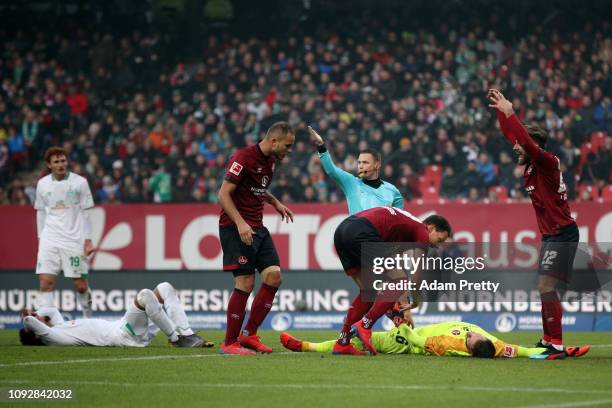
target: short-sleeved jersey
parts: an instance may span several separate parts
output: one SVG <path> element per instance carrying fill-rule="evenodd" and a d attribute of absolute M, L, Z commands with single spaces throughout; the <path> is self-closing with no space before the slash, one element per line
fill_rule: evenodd
<path fill-rule="evenodd" d="M 257 143 L 256 145 L 237 150 L 231 158 L 228 164 L 225 175 L 225 180 L 236 184 L 237 186 L 231 196 L 234 203 L 238 211 L 244 219 L 246 223 L 253 227 L 262 227 L 263 211 L 267 189 L 271 183 L 275 167 L 275 157 L 264 155 Z M 234 225 L 234 223 L 222 208 L 219 225 L 222 227 Z"/>
<path fill-rule="evenodd" d="M 335 166 L 329 152 L 326 151 L 319 154 L 323 168 L 328 175 L 333 178 L 345 194 L 348 203 L 349 215 L 371 208 L 381 206 L 403 208 L 403 199 L 398 189 L 392 184 L 381 180 L 379 187 L 374 187 L 367 184 L 361 179 Z"/>
<path fill-rule="evenodd" d="M 366 219 L 372 224 L 377 231 L 384 242 L 411 242 L 423 244 L 429 244 L 429 235 L 426 226 L 416 217 L 407 211 L 395 208 L 385 207 L 376 207 L 355 214 L 355 216 Z"/>
<path fill-rule="evenodd" d="M 45 211 L 46 215 L 44 226 L 40 238 L 57 247 L 73 250 L 82 250 L 85 237 L 83 211 L 94 206 L 93 198 L 86 179 L 69 171 L 63 180 L 57 180 L 50 174 L 40 179 L 36 188 L 36 197 L 34 206 L 36 210 Z"/>

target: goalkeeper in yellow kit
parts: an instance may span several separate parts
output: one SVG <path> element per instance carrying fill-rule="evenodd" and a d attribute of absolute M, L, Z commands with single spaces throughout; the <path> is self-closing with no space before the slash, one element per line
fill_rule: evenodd
<path fill-rule="evenodd" d="M 456 356 L 490 358 L 507 358 L 522 357 L 538 359 L 550 359 L 551 355 L 545 354 L 546 348 L 539 348 L 525 347 L 507 343 L 497 338 L 475 324 L 456 321 L 428 325 L 413 329 L 408 325 L 395 312 L 391 311 L 386 314 L 393 320 L 397 327 L 385 332 L 373 332 L 372 337 L 372 345 L 380 354 L 414 354 L 444 356 Z M 281 333 L 280 339 L 284 347 L 290 350 L 295 351 L 331 353 L 333 347 L 336 340 L 331 340 L 319 343 L 315 343 L 299 340 L 286 333 Z M 581 356 L 590 350 L 588 346 L 568 348 L 567 356 Z M 363 349 L 363 344 L 356 335 L 351 341 L 359 349 Z"/>

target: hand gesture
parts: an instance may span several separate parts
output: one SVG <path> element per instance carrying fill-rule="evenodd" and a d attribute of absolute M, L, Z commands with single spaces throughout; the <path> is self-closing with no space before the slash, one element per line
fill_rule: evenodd
<path fill-rule="evenodd" d="M 488 98 L 490 102 L 489 107 L 495 108 L 506 115 L 506 116 L 510 116 L 513 112 L 512 107 L 512 103 L 506 99 L 504 95 L 500 91 L 496 89 L 490 89 L 487 94 L 487 98 Z"/>
<path fill-rule="evenodd" d="M 324 144 L 324 140 L 323 139 L 312 127 L 308 126 L 308 131 L 312 142 L 318 147 L 318 146 L 322 146 Z"/>

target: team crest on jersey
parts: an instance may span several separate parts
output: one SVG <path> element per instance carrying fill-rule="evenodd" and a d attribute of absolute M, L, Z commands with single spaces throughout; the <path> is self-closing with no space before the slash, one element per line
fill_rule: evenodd
<path fill-rule="evenodd" d="M 243 168 L 243 167 L 240 163 L 236 162 L 233 162 L 229 170 L 229 172 L 237 176 L 239 176 Z"/>
<path fill-rule="evenodd" d="M 515 354 L 515 349 L 514 347 L 510 345 L 506 345 L 504 349 L 504 357 L 513 357 Z"/>
<path fill-rule="evenodd" d="M 269 182 L 269 177 L 267 176 L 263 176 L 261 181 L 262 187 L 266 187 Z"/>
<path fill-rule="evenodd" d="M 68 191 L 66 193 L 66 200 L 67 202 L 75 204 L 78 203 L 77 194 L 75 190 L 71 187 L 70 187 Z"/>
<path fill-rule="evenodd" d="M 248 260 L 246 256 L 239 256 L 238 261 L 239 264 L 244 265 L 248 262 Z"/>

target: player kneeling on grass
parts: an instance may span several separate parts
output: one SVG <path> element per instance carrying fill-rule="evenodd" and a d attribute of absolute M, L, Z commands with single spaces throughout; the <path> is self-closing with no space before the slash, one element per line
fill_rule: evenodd
<path fill-rule="evenodd" d="M 23 311 L 23 320 L 24 328 L 19 331 L 21 343 L 25 345 L 78 346 L 144 347 L 150 344 L 160 329 L 166 335 L 173 346 L 189 348 L 198 347 L 214 347 L 213 343 L 203 339 L 190 328 L 187 317 L 174 288 L 169 282 L 162 282 L 154 290 L 142 289 L 132 303 L 128 304 L 126 312 L 122 319 L 114 321 L 99 319 L 86 319 L 65 321 L 57 309 L 53 307 L 42 308 L 35 312 L 28 310 Z"/>
<path fill-rule="evenodd" d="M 536 359 L 546 359 L 561 358 L 548 354 L 546 348 L 526 347 L 505 343 L 476 325 L 458 321 L 428 325 L 413 329 L 407 324 L 397 306 L 392 310 L 388 311 L 386 315 L 394 321 L 396 327 L 386 332 L 373 332 L 371 341 L 378 353 L 387 354 L 410 354 L 491 358 L 505 358 L 526 357 Z M 336 340 L 331 340 L 319 343 L 315 343 L 299 340 L 286 333 L 281 333 L 280 338 L 282 344 L 285 348 L 297 352 L 319 352 L 328 353 L 332 351 Z M 589 345 L 581 347 L 568 347 L 567 356 L 579 357 L 589 352 Z M 366 350 L 364 343 L 360 340 L 355 330 L 351 341 L 355 347 L 361 350 Z"/>

